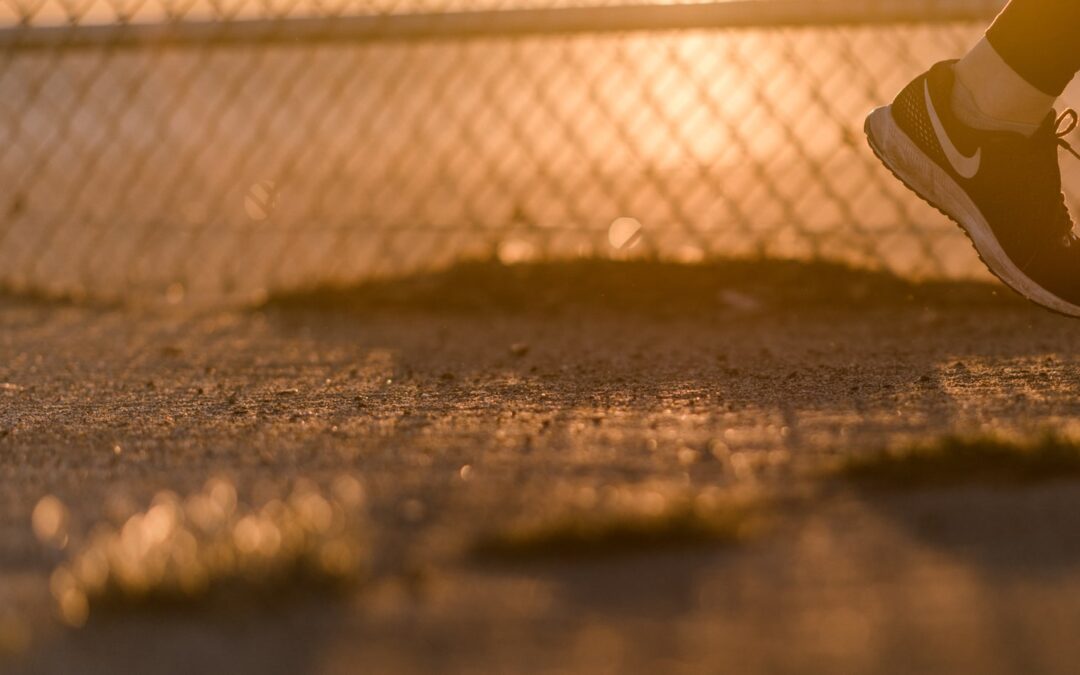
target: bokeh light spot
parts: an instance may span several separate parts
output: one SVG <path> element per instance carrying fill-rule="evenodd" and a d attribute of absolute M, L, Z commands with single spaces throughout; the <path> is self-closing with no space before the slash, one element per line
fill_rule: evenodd
<path fill-rule="evenodd" d="M 271 218 L 278 205 L 278 190 L 274 181 L 264 180 L 251 185 L 245 195 L 244 205 L 246 213 L 251 220 L 261 222 Z"/>
<path fill-rule="evenodd" d="M 33 511 L 31 517 L 33 530 L 36 537 L 41 542 L 60 549 L 64 548 L 68 541 L 68 525 L 69 517 L 68 510 L 60 500 L 54 496 L 48 495 L 38 502 Z"/>
<path fill-rule="evenodd" d="M 512 239 L 503 242 L 498 246 L 497 256 L 500 262 L 504 264 L 518 264 L 534 260 L 537 254 L 535 247 L 530 242 L 518 239 Z"/>
<path fill-rule="evenodd" d="M 608 234 L 608 239 L 611 246 L 617 250 L 629 250 L 638 244 L 641 240 L 643 227 L 639 221 L 630 217 L 621 217 L 614 220 L 609 227 Z"/>

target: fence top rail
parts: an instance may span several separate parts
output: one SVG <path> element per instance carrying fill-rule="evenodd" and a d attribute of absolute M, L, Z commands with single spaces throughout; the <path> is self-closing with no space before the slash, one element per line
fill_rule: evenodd
<path fill-rule="evenodd" d="M 1001 6 L 1001 0 L 729 0 L 688 4 L 595 6 L 430 13 L 407 13 L 352 16 L 181 21 L 75 25 L 19 25 L 0 28 L 0 49 L 9 50 L 208 46 L 412 41 L 669 30 L 919 23 L 939 23 L 987 19 Z"/>

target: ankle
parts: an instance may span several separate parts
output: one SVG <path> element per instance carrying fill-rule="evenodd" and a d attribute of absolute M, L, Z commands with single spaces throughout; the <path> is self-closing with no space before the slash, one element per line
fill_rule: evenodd
<path fill-rule="evenodd" d="M 951 101 L 952 112 L 961 123 L 971 128 L 986 131 L 996 131 L 1017 133 L 1030 138 L 1037 132 L 1042 120 L 1035 122 L 1013 120 L 990 114 L 982 109 L 971 90 L 962 82 L 958 78 L 954 84 Z"/>
<path fill-rule="evenodd" d="M 952 99 L 954 111 L 960 121 L 974 128 L 997 131 L 1010 131 L 1030 136 L 1035 133 L 1053 108 L 1055 97 L 1046 94 L 1026 81 L 1009 66 L 985 37 L 953 67 L 956 77 Z"/>

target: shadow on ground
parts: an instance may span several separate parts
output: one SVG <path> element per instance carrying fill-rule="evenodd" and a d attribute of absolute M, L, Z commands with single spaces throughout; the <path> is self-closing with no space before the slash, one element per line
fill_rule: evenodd
<path fill-rule="evenodd" d="M 305 673 L 318 671 L 328 644 L 343 639 L 341 623 L 348 610 L 344 598 L 301 598 L 258 607 L 218 608 L 214 610 L 164 610 L 132 612 L 100 617 L 81 629 L 67 631 L 48 640 L 48 648 L 35 650 L 25 658 L 12 660 L 12 673 L 63 673 L 76 672 L 86 675 L 117 673 L 154 673 L 160 675 L 184 675 L 188 673 Z M 302 633 L 303 639 L 292 639 Z"/>
<path fill-rule="evenodd" d="M 1064 534 L 1077 531 L 1080 523 L 1080 483 L 1073 481 L 1053 481 L 1048 484 L 1006 487 L 967 486 L 950 489 L 921 490 L 909 493 L 863 495 L 863 503 L 884 519 L 894 524 L 914 541 L 938 551 L 956 563 L 980 572 L 990 578 L 1028 579 L 1045 581 L 1056 576 L 1073 577 L 1080 566 L 1080 538 Z"/>

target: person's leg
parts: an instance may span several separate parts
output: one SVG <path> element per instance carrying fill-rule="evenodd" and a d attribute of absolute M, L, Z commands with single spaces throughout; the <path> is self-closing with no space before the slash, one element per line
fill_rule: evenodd
<path fill-rule="evenodd" d="M 956 82 L 952 103 L 958 118 L 973 128 L 1018 132 L 1029 136 L 1034 134 L 1080 66 L 1080 0 L 1013 0 L 998 17 L 982 40 L 955 65 Z"/>
<path fill-rule="evenodd" d="M 1020 76 L 1046 94 L 1057 97 L 1061 95 L 1080 67 L 1080 3 L 1076 0 L 1013 0 L 999 16 L 987 33 L 987 40 L 1001 56 Z"/>
<path fill-rule="evenodd" d="M 954 66 L 956 80 L 952 94 L 952 106 L 957 118 L 970 127 L 986 130 L 1013 131 L 1028 136 L 1033 135 L 1054 106 L 1058 96 L 1045 93 L 1025 79 L 1010 66 L 985 37 Z"/>

